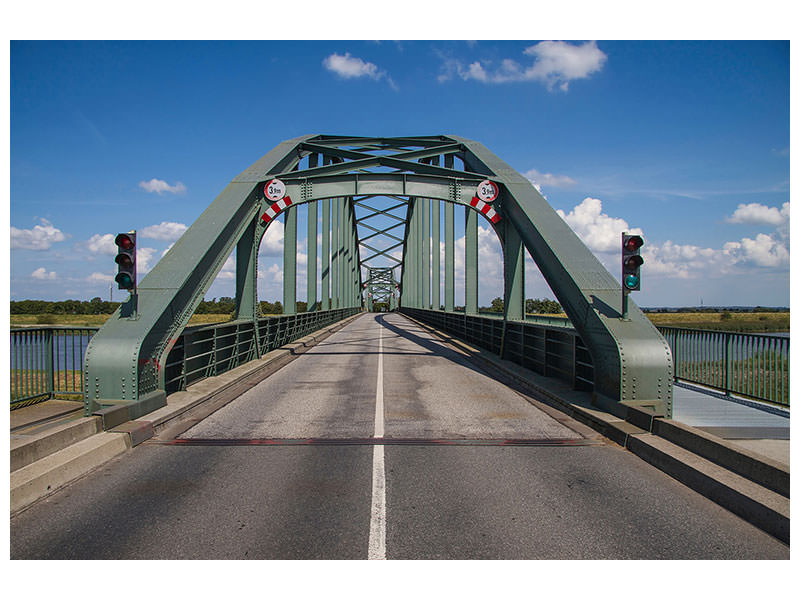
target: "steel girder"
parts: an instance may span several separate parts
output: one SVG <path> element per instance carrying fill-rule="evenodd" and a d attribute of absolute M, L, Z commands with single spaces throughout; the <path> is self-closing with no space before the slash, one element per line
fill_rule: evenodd
<path fill-rule="evenodd" d="M 287 207 L 265 201 L 263 185 L 272 178 L 282 179 L 292 205 L 322 200 L 323 223 L 331 211 L 342 235 L 332 239 L 330 273 L 326 273 L 326 240 L 323 234 L 322 308 L 327 308 L 326 282 L 332 284 L 335 301 L 354 302 L 361 287 L 361 245 L 381 256 L 390 256 L 390 250 L 369 245 L 358 239 L 358 224 L 365 225 L 354 209 L 370 197 L 408 198 L 403 239 L 401 303 L 408 301 L 412 290 L 421 306 L 425 288 L 420 252 L 424 243 L 422 200 L 445 202 L 445 263 L 453 259 L 447 232 L 452 230 L 452 204 L 467 206 L 468 236 L 477 213 L 488 215 L 505 251 L 507 304 L 516 306 L 521 287 L 521 246 L 528 250 L 593 356 L 596 400 L 613 411 L 618 403 L 653 407 L 659 414 L 671 414 L 672 362 L 668 345 L 632 301 L 627 319 L 619 314 L 621 287 L 528 181 L 480 144 L 457 136 L 430 136 L 399 138 L 366 138 L 317 135 L 285 141 L 234 179 L 140 284 L 136 319 L 123 317 L 131 311 L 125 306 L 95 335 L 87 351 L 85 390 L 86 410 L 123 403 L 131 404 L 132 418 L 164 403 L 164 362 L 169 351 L 234 247 L 237 251 L 237 319 L 257 317 L 256 268 L 258 246 L 270 220 Z M 475 186 L 486 178 L 497 184 L 500 194 L 491 207 L 475 199 Z M 469 309 L 477 310 L 477 267 L 467 287 Z M 452 273 L 445 273 L 445 309 L 452 309 Z M 389 234 L 390 228 L 374 227 L 375 233 Z M 299 169 L 300 161 L 308 156 L 307 168 Z M 454 157 L 463 164 L 463 169 L 454 168 Z M 518 317 L 518 307 L 505 316 Z"/>
<path fill-rule="evenodd" d="M 396 292 L 399 288 L 399 283 L 394 276 L 394 267 L 368 267 L 368 279 L 364 282 L 363 287 L 367 292 L 367 307 L 371 311 L 375 303 L 385 303 L 389 305 L 390 310 L 395 308 L 395 296 Z"/>

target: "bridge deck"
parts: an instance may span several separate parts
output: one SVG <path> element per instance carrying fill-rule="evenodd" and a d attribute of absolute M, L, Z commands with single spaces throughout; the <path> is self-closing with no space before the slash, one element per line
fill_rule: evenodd
<path fill-rule="evenodd" d="M 449 558 L 453 559 L 788 558 L 788 547 L 617 446 L 606 443 L 578 423 L 538 406 L 481 372 L 480 366 L 439 342 L 400 315 L 364 315 L 181 436 L 187 441 L 150 440 L 11 519 L 11 558 L 180 558 L 325 559 L 382 557 L 393 559 Z M 523 438 L 531 445 L 503 445 L 502 440 Z"/>
<path fill-rule="evenodd" d="M 376 390 L 379 353 L 382 357 L 384 400 L 384 437 L 412 439 L 481 439 L 578 440 L 583 438 L 578 432 L 563 425 L 484 373 L 463 354 L 449 347 L 400 315 L 389 314 L 364 316 L 306 353 L 242 396 L 185 433 L 182 438 L 228 439 L 233 438 L 269 439 L 277 438 L 370 438 L 375 434 Z"/>

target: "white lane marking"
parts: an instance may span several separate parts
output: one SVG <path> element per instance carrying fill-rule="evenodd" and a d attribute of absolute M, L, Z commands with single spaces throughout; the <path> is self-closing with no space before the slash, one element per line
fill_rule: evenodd
<path fill-rule="evenodd" d="M 378 356 L 377 375 L 376 398 L 375 423 L 374 427 L 375 431 L 374 437 L 384 437 L 384 417 L 383 366 L 382 339 L 383 327 L 381 326 L 379 330 L 379 341 Z"/>
<path fill-rule="evenodd" d="M 384 458 L 384 445 L 377 444 L 373 447 L 372 494 L 371 516 L 368 555 L 368 560 L 386 560 L 386 488 Z M 382 334 L 384 329 L 380 325 L 379 334 L 379 341 L 377 375 L 375 420 L 375 433 L 373 437 L 379 438 L 384 436 L 383 374 Z"/>

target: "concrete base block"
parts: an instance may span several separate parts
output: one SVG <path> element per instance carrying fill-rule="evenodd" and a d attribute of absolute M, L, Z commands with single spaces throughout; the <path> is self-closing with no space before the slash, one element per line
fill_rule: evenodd
<path fill-rule="evenodd" d="M 767 489 L 745 478 L 735 474 L 663 439 L 651 434 L 642 434 L 628 438 L 627 448 L 632 452 L 684 484 L 787 544 L 790 536 L 789 499 Z"/>
<path fill-rule="evenodd" d="M 92 436 L 11 473 L 10 492 L 10 509 L 13 514 L 80 477 L 118 455 L 128 450 L 130 446 L 130 437 L 126 434 L 103 432 Z"/>
<path fill-rule="evenodd" d="M 10 457 L 10 471 L 15 471 L 32 463 L 102 431 L 101 421 L 100 417 L 84 417 L 73 421 L 62 424 L 35 435 L 21 435 L 11 440 Z"/>

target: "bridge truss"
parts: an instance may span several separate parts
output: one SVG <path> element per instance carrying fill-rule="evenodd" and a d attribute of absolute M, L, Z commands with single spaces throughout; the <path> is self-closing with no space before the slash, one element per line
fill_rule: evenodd
<path fill-rule="evenodd" d="M 87 413 L 123 405 L 132 419 L 165 404 L 164 368 L 167 356 L 228 257 L 236 250 L 236 323 L 259 320 L 257 291 L 258 249 L 268 226 L 281 216 L 284 220 L 284 312 L 291 314 L 296 311 L 297 217 L 299 205 L 307 205 L 307 307 L 312 312 L 358 307 L 377 301 L 377 294 L 403 309 L 454 313 L 455 205 L 463 206 L 465 229 L 465 317 L 478 313 L 478 219 L 484 219 L 497 235 L 503 252 L 504 292 L 504 322 L 524 321 L 524 251 L 533 258 L 592 358 L 594 402 L 611 410 L 627 405 L 647 407 L 664 416 L 671 413 L 673 366 L 668 344 L 632 301 L 625 316 L 620 313 L 622 287 L 529 182 L 481 144 L 453 135 L 383 138 L 311 135 L 283 142 L 235 178 L 138 285 L 138 311 L 131 310 L 131 298 L 92 339 L 86 357 L 84 392 Z M 278 180 L 281 194 L 273 195 L 268 183 Z M 400 268 L 400 281 L 395 280 L 394 270 Z M 443 266 L 438 250 L 443 245 Z"/>

